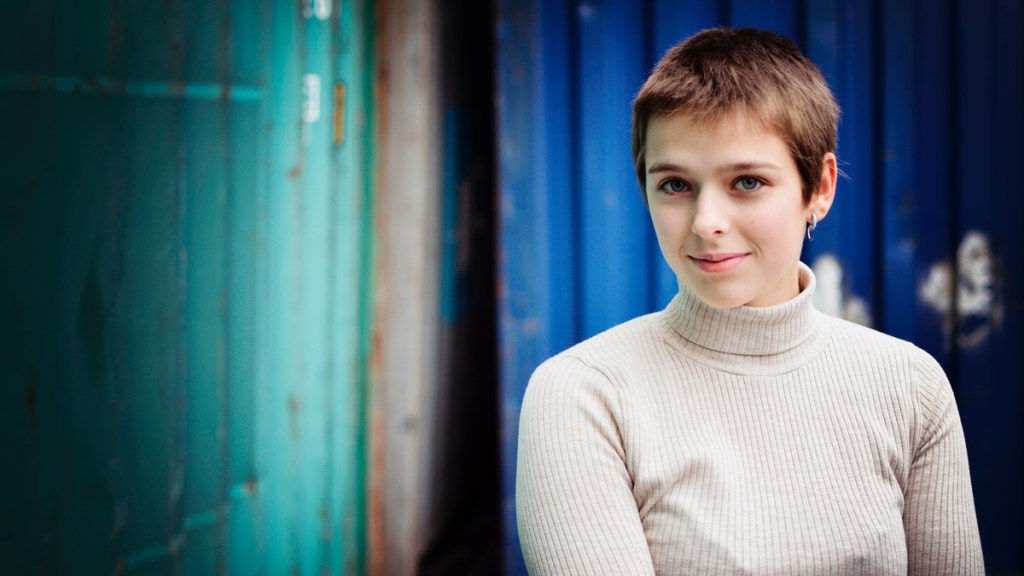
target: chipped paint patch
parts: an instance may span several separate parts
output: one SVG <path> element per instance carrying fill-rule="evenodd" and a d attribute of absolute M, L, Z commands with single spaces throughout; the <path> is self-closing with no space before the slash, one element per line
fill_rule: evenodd
<path fill-rule="evenodd" d="M 955 319 L 957 341 L 960 346 L 970 348 L 979 345 L 988 335 L 1001 318 L 1001 311 L 995 296 L 994 260 L 987 235 L 978 231 L 969 231 L 963 238 L 957 251 L 957 270 L 955 282 L 952 263 L 948 260 L 936 263 L 931 268 L 919 287 L 918 293 L 923 302 L 945 318 L 944 327 L 948 334 Z"/>
<path fill-rule="evenodd" d="M 301 143 L 303 148 L 310 147 L 312 140 L 312 125 L 318 122 L 321 116 L 321 77 L 317 74 L 307 73 L 302 76 L 302 100 L 301 104 L 302 120 Z"/>
<path fill-rule="evenodd" d="M 303 5 L 303 17 L 306 19 L 311 19 L 315 17 L 317 20 L 324 21 L 330 18 L 332 11 L 332 0 L 304 0 Z"/>
<path fill-rule="evenodd" d="M 823 254 L 816 259 L 812 267 L 817 281 L 817 288 L 814 295 L 814 304 L 821 312 L 866 326 L 872 326 L 872 318 L 867 304 L 863 299 L 849 293 L 844 289 L 843 278 L 843 269 L 838 259 L 830 254 Z"/>

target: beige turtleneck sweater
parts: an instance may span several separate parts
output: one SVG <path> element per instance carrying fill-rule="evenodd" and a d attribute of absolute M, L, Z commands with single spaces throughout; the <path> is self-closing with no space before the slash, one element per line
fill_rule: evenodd
<path fill-rule="evenodd" d="M 684 287 L 665 310 L 629 321 L 559 354 L 538 368 L 529 383 L 521 412 L 516 496 L 520 537 L 529 572 L 542 575 L 757 574 L 902 575 L 983 574 L 984 570 L 962 427 L 949 383 L 935 359 L 911 344 L 823 314 L 813 308 L 814 275 L 801 264 L 801 294 L 787 303 L 767 308 L 713 309 Z"/>

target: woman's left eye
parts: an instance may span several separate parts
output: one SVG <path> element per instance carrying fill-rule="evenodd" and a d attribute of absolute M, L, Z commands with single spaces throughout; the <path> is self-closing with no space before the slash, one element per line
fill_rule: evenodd
<path fill-rule="evenodd" d="M 736 185 L 738 188 L 744 191 L 752 191 L 757 189 L 762 185 L 761 181 L 756 178 L 752 177 L 743 177 L 737 180 Z"/>

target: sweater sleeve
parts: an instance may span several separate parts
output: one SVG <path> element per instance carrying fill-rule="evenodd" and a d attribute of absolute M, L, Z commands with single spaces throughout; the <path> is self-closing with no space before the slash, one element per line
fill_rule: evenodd
<path fill-rule="evenodd" d="M 903 515 L 907 544 L 910 575 L 984 575 L 984 565 L 971 484 L 965 440 L 957 406 L 948 380 L 938 363 L 925 353 L 919 351 L 914 374 L 917 387 L 918 409 L 913 458 L 906 490 Z"/>
<path fill-rule="evenodd" d="M 516 496 L 519 533 L 527 566 L 532 575 L 605 574 L 654 575 L 654 568 L 632 489 L 632 480 L 626 466 L 624 449 L 617 422 L 620 414 L 617 392 L 605 375 L 575 358 L 560 356 L 548 361 L 535 372 L 527 388 L 520 419 Z"/>

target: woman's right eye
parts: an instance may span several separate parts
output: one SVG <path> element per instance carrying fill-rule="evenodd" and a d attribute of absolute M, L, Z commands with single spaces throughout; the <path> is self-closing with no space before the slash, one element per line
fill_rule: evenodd
<path fill-rule="evenodd" d="M 687 191 L 687 185 L 684 181 L 676 179 L 670 179 L 662 183 L 661 188 L 664 191 L 668 193 L 679 193 Z"/>

